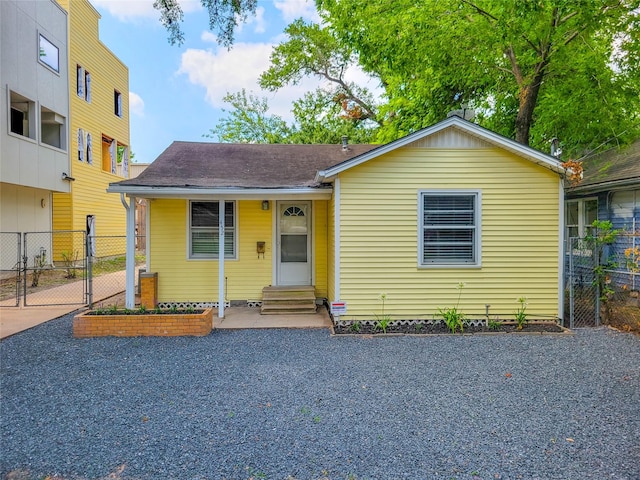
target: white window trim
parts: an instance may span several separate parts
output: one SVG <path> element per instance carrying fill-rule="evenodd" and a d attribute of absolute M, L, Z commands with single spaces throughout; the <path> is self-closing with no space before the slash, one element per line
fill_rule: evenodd
<path fill-rule="evenodd" d="M 188 200 L 187 207 L 187 245 L 186 258 L 190 261 L 213 261 L 218 262 L 219 257 L 217 253 L 209 256 L 191 256 L 191 207 L 193 202 L 219 202 L 232 203 L 234 206 L 234 227 L 233 229 L 235 233 L 233 246 L 234 252 L 234 256 L 225 256 L 223 261 L 236 261 L 239 259 L 238 248 L 239 241 L 238 240 L 239 236 L 238 217 L 238 202 L 233 200 L 219 200 L 214 199 L 210 200 Z"/>
<path fill-rule="evenodd" d="M 570 253 L 571 248 L 571 237 L 569 234 L 569 228 L 577 226 L 573 224 L 569 225 L 567 212 L 569 205 L 575 203 L 578 207 L 578 225 L 577 223 L 578 233 L 578 238 L 583 238 L 592 233 L 588 231 L 589 224 L 585 222 L 586 214 L 585 208 L 587 202 L 594 201 L 596 202 L 596 218 L 598 218 L 599 201 L 597 196 L 592 196 L 590 197 L 566 200 L 564 204 L 564 219 L 565 217 L 564 225 L 565 247 L 564 249 L 567 254 Z"/>
<path fill-rule="evenodd" d="M 60 52 L 60 48 L 55 44 L 49 40 L 48 36 L 38 30 L 37 44 L 38 54 L 38 62 L 50 71 L 59 76 L 61 68 Z M 40 39 L 41 37 L 48 43 L 52 46 L 57 50 L 57 61 L 58 67 L 57 69 L 45 62 L 40 54 Z"/>
<path fill-rule="evenodd" d="M 84 98 L 86 102 L 91 103 L 91 76 L 90 72 L 85 70 L 84 73 L 84 88 L 85 92 L 84 94 Z"/>
<path fill-rule="evenodd" d="M 78 151 L 78 159 L 80 162 L 84 162 L 85 158 L 85 153 L 84 136 L 84 132 L 82 128 L 79 128 L 77 133 Z"/>
<path fill-rule="evenodd" d="M 85 70 L 81 65 L 77 64 L 76 69 L 76 84 L 77 96 L 83 99 L 85 98 Z"/>
<path fill-rule="evenodd" d="M 417 227 L 418 239 L 417 246 L 418 244 L 417 254 L 418 268 L 423 269 L 427 269 L 454 268 L 458 269 L 475 268 L 481 268 L 482 264 L 482 247 L 481 243 L 482 239 L 482 191 L 475 189 L 422 189 L 418 191 L 418 223 Z M 424 229 L 423 221 L 424 215 L 424 206 L 423 195 L 449 195 L 453 196 L 462 195 L 473 195 L 475 200 L 474 206 L 475 220 L 475 236 L 474 251 L 475 263 L 424 263 L 423 259 L 424 245 L 424 237 L 423 233 Z"/>

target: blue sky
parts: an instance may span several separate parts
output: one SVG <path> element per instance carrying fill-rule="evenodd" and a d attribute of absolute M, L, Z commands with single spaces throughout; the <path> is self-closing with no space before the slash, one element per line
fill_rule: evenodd
<path fill-rule="evenodd" d="M 235 93 L 244 88 L 250 93 L 268 98 L 272 113 L 291 121 L 291 102 L 319 85 L 319 81 L 312 79 L 274 93 L 262 91 L 257 84 L 258 76 L 268 68 L 271 49 L 284 39 L 283 30 L 293 20 L 300 17 L 310 20 L 317 20 L 314 2 L 305 0 L 259 0 L 257 14 L 238 30 L 235 42 L 231 50 L 218 46 L 213 33 L 208 30 L 208 16 L 197 0 L 180 0 L 186 15 L 182 26 L 186 40 L 182 46 L 169 46 L 167 32 L 158 20 L 160 14 L 152 8 L 153 0 L 90 0 L 102 17 L 100 21 L 100 37 L 103 43 L 129 67 L 131 148 L 135 155 L 134 161 L 142 163 L 151 162 L 175 140 L 192 141 L 214 141 L 203 137 L 225 114 L 221 109 L 230 107 L 222 101 L 227 92 Z"/>

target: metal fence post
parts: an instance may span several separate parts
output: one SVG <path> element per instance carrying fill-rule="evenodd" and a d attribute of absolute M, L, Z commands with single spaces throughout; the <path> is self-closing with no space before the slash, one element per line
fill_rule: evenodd
<path fill-rule="evenodd" d="M 595 325 L 600 327 L 600 299 L 601 293 L 600 286 L 600 282 L 597 275 L 594 275 L 595 287 L 596 292 L 595 299 Z M 597 240 L 593 240 L 593 250 L 594 254 L 593 259 L 594 263 L 593 266 L 594 272 L 599 266 L 600 261 Z"/>
<path fill-rule="evenodd" d="M 574 329 L 574 290 L 575 286 L 574 277 L 573 254 L 574 246 L 574 238 L 569 238 L 569 245 L 570 249 L 569 254 L 569 311 L 569 328 Z"/>
<path fill-rule="evenodd" d="M 90 243 L 91 241 L 91 235 L 87 235 L 85 232 L 85 250 L 86 254 L 87 274 L 87 303 L 89 308 L 92 309 L 93 307 L 93 283 L 92 260 L 92 251 Z"/>

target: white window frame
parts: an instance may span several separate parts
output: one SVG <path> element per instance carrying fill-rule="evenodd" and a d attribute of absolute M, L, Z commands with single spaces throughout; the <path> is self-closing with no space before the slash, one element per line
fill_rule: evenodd
<path fill-rule="evenodd" d="M 76 69 L 77 90 L 77 94 L 79 98 L 85 99 L 85 70 L 81 65 L 77 64 Z"/>
<path fill-rule="evenodd" d="M 79 128 L 77 133 L 78 151 L 78 159 L 80 162 L 84 162 L 85 157 L 84 142 L 84 132 L 82 128 Z"/>
<path fill-rule="evenodd" d="M 91 165 L 93 163 L 92 152 L 92 138 L 91 134 L 87 131 L 86 140 L 86 157 L 87 163 Z"/>
<path fill-rule="evenodd" d="M 53 43 L 42 33 L 38 31 L 38 61 L 44 66 L 57 74 L 61 73 L 60 72 L 60 50 L 58 46 Z M 50 55 L 46 50 L 50 47 L 54 49 L 56 56 L 55 61 L 50 63 L 46 61 Z M 44 41 L 44 48 L 43 48 L 43 39 Z M 55 62 L 55 65 L 51 64 Z"/>
<path fill-rule="evenodd" d="M 114 90 L 114 114 L 119 117 L 122 118 L 122 94 L 118 90 Z"/>
<path fill-rule="evenodd" d="M 40 145 L 60 150 L 66 152 L 67 148 L 68 135 L 67 128 L 67 118 L 53 110 L 50 109 L 39 103 L 40 109 L 39 117 L 40 121 Z"/>
<path fill-rule="evenodd" d="M 84 99 L 89 103 L 91 103 L 91 75 L 89 71 L 85 70 L 84 75 L 84 92 L 85 90 Z"/>
<path fill-rule="evenodd" d="M 481 227 L 482 212 L 481 208 L 482 202 L 482 194 L 481 190 L 461 189 L 425 189 L 418 192 L 418 250 L 417 255 L 419 268 L 477 268 L 481 267 L 481 240 L 482 236 Z M 427 229 L 432 228 L 436 230 L 437 226 L 428 227 L 424 223 L 424 213 L 425 215 L 424 201 L 426 196 L 456 196 L 473 197 L 473 216 L 474 220 L 473 225 L 459 226 L 458 227 L 450 225 L 442 226 L 440 228 L 450 229 L 463 228 L 473 230 L 473 261 L 467 261 L 462 260 L 458 261 L 449 260 L 445 261 L 426 261 L 424 257 L 424 249 L 425 245 L 424 234 Z"/>
<path fill-rule="evenodd" d="M 28 98 L 9 88 L 7 91 L 7 104 L 8 108 L 7 115 L 7 128 L 8 134 L 14 136 L 35 142 L 37 138 L 36 102 Z M 22 128 L 23 133 L 19 133 L 12 130 L 12 109 L 23 114 L 23 122 L 26 122 L 26 136 L 24 124 Z"/>
<path fill-rule="evenodd" d="M 592 233 L 588 228 L 592 225 L 586 220 L 587 216 L 586 204 L 589 202 L 596 202 L 596 219 L 598 219 L 598 200 L 597 196 L 584 198 L 567 200 L 565 203 L 565 237 L 567 246 L 566 247 L 567 252 L 569 251 L 570 235 L 570 228 L 577 228 L 578 237 L 583 238 Z M 576 204 L 578 208 L 577 214 L 578 224 L 569 224 L 569 208 L 571 204 Z"/>
<path fill-rule="evenodd" d="M 212 212 L 217 212 L 219 207 L 219 200 L 190 200 L 188 204 L 188 217 L 187 222 L 188 226 L 187 233 L 187 258 L 190 260 L 212 260 L 217 261 L 219 257 L 217 251 L 210 254 L 192 254 L 192 233 L 194 230 L 209 231 L 217 235 L 219 230 L 219 225 L 207 227 L 192 227 L 192 207 L 193 203 L 212 203 Z M 233 227 L 225 226 L 225 238 L 229 231 L 233 231 L 233 253 L 230 255 L 225 254 L 225 260 L 238 260 L 238 206 L 236 201 L 222 200 L 227 204 L 233 204 Z"/>

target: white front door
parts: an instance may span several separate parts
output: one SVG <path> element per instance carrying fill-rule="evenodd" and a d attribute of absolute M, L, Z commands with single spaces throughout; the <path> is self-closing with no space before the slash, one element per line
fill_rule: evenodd
<path fill-rule="evenodd" d="M 312 263 L 311 252 L 311 202 L 278 202 L 277 245 L 277 285 L 311 285 L 311 267 Z"/>

